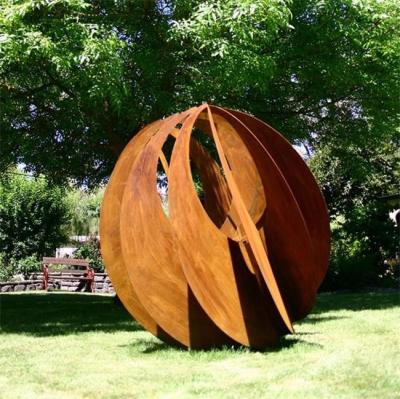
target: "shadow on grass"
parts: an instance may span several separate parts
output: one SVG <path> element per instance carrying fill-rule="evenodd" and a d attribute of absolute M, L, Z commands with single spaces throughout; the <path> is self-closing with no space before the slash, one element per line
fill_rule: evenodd
<path fill-rule="evenodd" d="M 377 291 L 343 292 L 322 293 L 318 295 L 317 302 L 311 316 L 315 317 L 321 317 L 321 321 L 329 317 L 335 317 L 330 315 L 318 316 L 322 313 L 333 311 L 348 310 L 352 311 L 369 310 L 378 310 L 391 308 L 400 306 L 400 290 L 383 290 L 381 291 Z"/>
<path fill-rule="evenodd" d="M 314 313 L 309 315 L 304 319 L 299 321 L 302 324 L 314 324 L 320 322 L 332 321 L 345 319 L 349 317 L 344 316 L 334 315 L 324 314 L 318 313 Z"/>
<path fill-rule="evenodd" d="M 277 345 L 272 347 L 267 347 L 262 349 L 248 348 L 241 345 L 216 347 L 211 349 L 213 351 L 217 351 L 229 353 L 251 352 L 264 353 L 278 352 L 284 349 L 288 349 L 300 344 L 308 346 L 321 348 L 323 346 L 294 336 L 283 336 Z M 168 352 L 176 350 L 187 352 L 187 349 L 182 347 L 175 347 L 160 341 L 141 339 L 131 344 L 126 346 L 135 351 L 145 354 Z M 210 349 L 191 349 L 190 352 L 195 355 L 201 353 L 210 352 Z"/>
<path fill-rule="evenodd" d="M 262 349 L 249 349 L 253 352 L 265 353 L 280 352 L 281 350 L 293 348 L 295 346 L 299 345 L 315 348 L 322 348 L 323 346 L 317 343 L 308 341 L 299 337 L 299 334 L 296 333 L 296 335 L 289 335 L 281 337 L 277 345 L 269 347 Z"/>
<path fill-rule="evenodd" d="M 122 306 L 115 304 L 113 297 L 96 295 L 73 293 L 25 293 L 21 294 L 0 294 L 0 332 L 28 334 L 36 336 L 53 336 L 95 331 L 103 332 L 132 331 L 142 330 L 139 324 L 135 322 Z M 315 323 L 346 318 L 346 316 L 324 313 L 333 311 L 346 310 L 357 311 L 367 309 L 382 309 L 395 307 L 400 305 L 400 292 L 391 291 L 387 292 L 331 293 L 324 293 L 319 295 L 316 306 L 312 314 L 300 323 Z M 274 348 L 268 348 L 267 351 L 280 350 L 292 346 L 298 343 L 308 343 L 300 338 L 298 333 L 297 336 L 283 337 L 279 345 Z M 142 353 L 149 353 L 171 349 L 169 345 L 149 340 L 143 348 Z"/>
<path fill-rule="evenodd" d="M 0 295 L 0 332 L 4 333 L 27 334 L 37 336 L 48 336 L 65 335 L 93 331 L 107 332 L 126 331 L 136 331 L 141 329 L 140 325 L 134 321 L 122 306 L 115 304 L 113 297 L 96 295 L 73 293 L 24 293 L 22 294 L 6 294 Z"/>

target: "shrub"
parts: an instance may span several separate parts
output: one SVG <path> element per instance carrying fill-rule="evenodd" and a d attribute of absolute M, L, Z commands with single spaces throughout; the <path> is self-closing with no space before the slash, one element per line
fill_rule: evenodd
<path fill-rule="evenodd" d="M 100 242 L 95 238 L 93 238 L 88 241 L 80 245 L 74 253 L 74 258 L 87 259 L 90 261 L 90 266 L 97 272 L 104 272 L 105 268 L 101 255 L 100 250 Z"/>
<path fill-rule="evenodd" d="M 22 279 L 27 279 L 31 273 L 43 270 L 42 269 L 42 264 L 35 256 L 31 256 L 18 260 L 12 258 L 6 260 L 5 254 L 0 254 L 0 281 L 9 281 L 13 279 L 16 275 L 20 275 Z"/>
<path fill-rule="evenodd" d="M 22 274 L 26 279 L 31 273 L 37 272 L 42 270 L 42 263 L 34 256 L 30 256 L 17 261 L 13 261 L 17 264 L 16 265 L 15 269 L 18 274 Z"/>
<path fill-rule="evenodd" d="M 388 260 L 394 257 L 396 253 L 398 232 L 395 226 L 388 216 L 387 206 L 372 202 L 365 206 L 356 207 L 347 217 L 341 216 L 335 218 L 331 224 L 332 234 L 332 244 L 331 259 L 327 275 L 322 287 L 323 290 L 349 289 L 370 286 L 394 286 L 398 285 L 395 267 Z"/>
<path fill-rule="evenodd" d="M 14 273 L 13 266 L 10 262 L 6 260 L 6 258 L 5 254 L 1 253 L 0 254 L 0 281 L 9 281 L 12 277 Z"/>

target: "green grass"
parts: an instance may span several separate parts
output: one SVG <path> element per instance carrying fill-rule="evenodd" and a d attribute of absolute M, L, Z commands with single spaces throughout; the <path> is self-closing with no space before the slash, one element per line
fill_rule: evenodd
<path fill-rule="evenodd" d="M 306 319 L 295 325 L 296 335 L 284 337 L 278 347 L 261 352 L 239 347 L 208 351 L 188 351 L 169 347 L 141 329 L 110 296 L 58 293 L 42 293 L 0 294 L 0 398 L 96 398 L 245 398 L 319 398 L 400 398 L 400 292 L 376 292 L 372 293 L 321 294 L 314 312 Z"/>

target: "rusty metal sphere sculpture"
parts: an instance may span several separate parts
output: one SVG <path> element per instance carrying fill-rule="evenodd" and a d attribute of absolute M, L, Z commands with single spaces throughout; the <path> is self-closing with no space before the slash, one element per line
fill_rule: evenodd
<path fill-rule="evenodd" d="M 211 105 L 204 104 L 147 125 L 129 142 L 117 162 L 106 191 L 101 210 L 101 250 L 108 273 L 119 297 L 132 316 L 154 335 L 169 343 L 179 343 L 190 348 L 205 348 L 217 345 L 237 343 L 254 347 L 262 347 L 275 344 L 282 335 L 293 332 L 292 322 L 306 316 L 313 307 L 317 291 L 326 273 L 330 247 L 329 221 L 324 199 L 309 169 L 287 141 L 275 130 L 253 116 Z M 163 209 L 157 189 L 157 174 L 162 169 L 168 180 L 168 210 Z M 194 174 L 201 181 L 203 194 L 199 195 L 193 180 Z"/>

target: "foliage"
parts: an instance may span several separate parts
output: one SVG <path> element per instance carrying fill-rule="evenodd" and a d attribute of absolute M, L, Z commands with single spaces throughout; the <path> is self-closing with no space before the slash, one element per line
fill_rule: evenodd
<path fill-rule="evenodd" d="M 253 90 L 264 93 L 274 76 L 276 64 L 275 54 L 272 50 L 280 34 L 285 34 L 288 30 L 293 28 L 289 23 L 291 13 L 287 2 L 276 0 L 239 1 L 235 0 L 217 0 L 208 2 L 198 2 L 191 13 L 184 18 L 174 21 L 172 32 L 173 37 L 180 40 L 181 48 L 177 50 L 178 59 L 181 63 L 182 72 L 194 83 L 190 86 L 182 88 L 184 95 L 213 100 L 219 97 L 218 102 L 224 102 L 224 96 L 242 95 Z M 214 83 L 210 86 L 210 80 Z M 233 106 L 239 106 L 234 102 Z"/>
<path fill-rule="evenodd" d="M 395 256 L 398 246 L 399 230 L 389 218 L 390 205 L 381 197 L 385 194 L 396 193 L 400 176 L 399 164 L 400 160 L 400 143 L 394 133 L 392 139 L 388 134 L 388 141 L 384 143 L 369 141 L 368 146 L 351 144 L 345 141 L 327 144 L 311 158 L 310 165 L 320 184 L 327 200 L 332 222 L 332 252 L 330 268 L 324 285 L 325 289 L 348 288 L 368 285 L 397 284 L 396 273 L 391 273 L 387 261 Z"/>
<path fill-rule="evenodd" d="M 138 0 L 96 1 L 74 0 L 3 0 L 0 12 L 0 36 L 1 162 L 5 165 L 22 159 L 28 170 L 45 173 L 52 179 L 62 181 L 69 177 L 88 184 L 95 184 L 108 176 L 117 156 L 129 138 L 145 123 L 204 101 L 213 102 L 251 112 L 272 124 L 293 141 L 303 142 L 311 151 L 328 140 L 360 143 L 364 140 L 383 140 L 397 123 L 398 106 L 400 37 L 397 32 L 400 4 L 397 0 L 291 0 L 225 0 L 170 0 L 158 1 Z"/>
<path fill-rule="evenodd" d="M 34 255 L 23 258 L 18 260 L 14 258 L 10 259 L 3 254 L 0 253 L 0 281 L 13 281 L 16 279 L 24 280 L 28 278 L 31 273 L 37 272 L 42 270 L 42 264 L 40 260 Z"/>
<path fill-rule="evenodd" d="M 81 189 L 71 189 L 68 194 L 68 197 L 72 214 L 70 231 L 72 235 L 86 235 L 97 236 L 99 232 L 99 220 L 101 203 L 104 193 L 104 188 L 100 187 L 95 190 L 89 191 Z"/>
<path fill-rule="evenodd" d="M 0 20 L 1 39 L 0 58 L 1 90 L 4 101 L 2 119 L 3 140 L 2 145 L 5 154 L 22 155 L 29 168 L 38 171 L 58 169 L 60 173 L 83 176 L 87 174 L 89 169 L 94 172 L 102 158 L 108 157 L 111 150 L 98 147 L 99 152 L 93 151 L 93 144 L 100 140 L 99 133 L 104 127 L 99 119 L 105 105 L 116 111 L 120 109 L 121 93 L 126 91 L 126 82 L 123 78 L 121 54 L 125 43 L 118 38 L 118 33 L 109 26 L 100 23 L 91 17 L 95 11 L 88 2 L 81 0 L 68 1 L 64 0 L 47 1 L 43 0 L 17 1 L 2 1 Z M 80 148 L 79 162 L 74 155 L 76 148 Z M 99 10 L 97 19 L 101 18 Z"/>
<path fill-rule="evenodd" d="M 90 260 L 90 266 L 97 272 L 104 272 L 105 268 L 101 255 L 100 250 L 100 243 L 96 238 L 92 238 L 92 239 L 80 245 L 74 253 L 74 257 L 80 259 L 86 259 Z"/>
<path fill-rule="evenodd" d="M 36 179 L 10 171 L 9 177 L 0 181 L 0 253 L 3 253 L 4 261 L 8 263 L 12 259 L 17 262 L 28 257 L 39 259 L 43 256 L 52 254 L 57 246 L 67 241 L 66 227 L 69 219 L 69 210 L 63 189 L 51 186 L 45 178 L 41 177 Z M 27 261 L 21 269 L 29 268 Z"/>
<path fill-rule="evenodd" d="M 324 282 L 322 289 L 328 290 L 357 288 L 367 286 L 391 285 L 395 288 L 398 284 L 397 276 L 393 267 L 386 262 L 395 256 L 398 242 L 398 230 L 387 216 L 387 208 L 380 203 L 363 207 L 355 208 L 348 220 L 341 217 L 335 219 L 332 225 L 332 249 L 330 266 L 328 270 L 328 274 Z"/>
<path fill-rule="evenodd" d="M 42 270 L 42 264 L 40 260 L 38 260 L 36 256 L 29 256 L 27 257 L 16 261 L 16 266 L 15 271 L 16 269 L 17 274 L 22 274 L 26 279 L 32 272 L 37 272 Z"/>
<path fill-rule="evenodd" d="M 0 281 L 8 281 L 13 276 L 14 272 L 12 265 L 10 265 L 9 261 L 6 260 L 6 258 L 5 254 L 1 253 L 0 254 Z"/>

